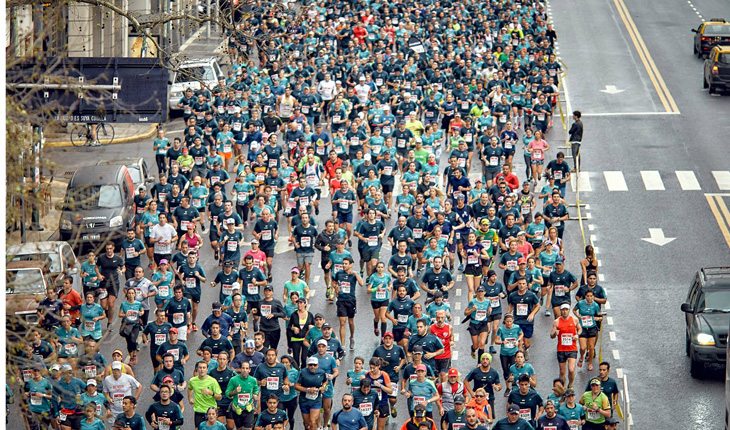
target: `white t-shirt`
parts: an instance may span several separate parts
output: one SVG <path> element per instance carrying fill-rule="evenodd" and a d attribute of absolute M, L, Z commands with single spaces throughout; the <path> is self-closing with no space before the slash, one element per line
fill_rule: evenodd
<path fill-rule="evenodd" d="M 328 101 L 333 99 L 335 95 L 336 87 L 336 83 L 332 79 L 328 81 L 321 81 L 318 86 L 317 90 L 323 100 Z"/>
<path fill-rule="evenodd" d="M 171 254 L 174 248 L 175 244 L 172 243 L 172 238 L 176 236 L 176 231 L 171 224 L 168 223 L 163 226 L 160 224 L 154 225 L 151 229 L 151 233 L 150 237 L 157 240 L 154 244 L 154 254 Z M 160 240 L 167 244 L 159 244 Z"/>
<path fill-rule="evenodd" d="M 111 412 L 115 415 L 122 413 L 122 399 L 126 396 L 133 396 L 135 391 L 141 384 L 133 377 L 123 372 L 117 381 L 112 374 L 104 378 L 103 385 L 103 392 L 108 393 L 112 400 L 110 407 Z"/>
<path fill-rule="evenodd" d="M 355 87 L 355 88 L 359 102 L 364 104 L 368 101 L 371 89 L 367 84 L 360 84 Z"/>

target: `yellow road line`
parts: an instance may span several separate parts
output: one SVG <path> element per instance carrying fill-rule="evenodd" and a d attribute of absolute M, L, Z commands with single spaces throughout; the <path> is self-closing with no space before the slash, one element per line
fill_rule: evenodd
<path fill-rule="evenodd" d="M 666 112 L 670 112 L 679 113 L 678 107 L 667 86 L 640 34 L 623 0 L 613 0 L 621 19 L 622 20 L 655 89 Z"/>
<path fill-rule="evenodd" d="M 730 248 L 730 231 L 728 227 L 730 224 L 730 212 L 721 196 L 706 195 L 707 201 L 721 231 L 729 248 Z M 721 211 L 726 215 L 727 223 L 723 217 Z M 718 205 L 722 205 L 719 208 Z"/>

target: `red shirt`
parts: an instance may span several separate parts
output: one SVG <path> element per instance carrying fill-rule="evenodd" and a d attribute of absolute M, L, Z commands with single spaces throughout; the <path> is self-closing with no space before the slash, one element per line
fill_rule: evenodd
<path fill-rule="evenodd" d="M 573 316 L 569 316 L 566 320 L 561 317 L 557 319 L 557 352 L 570 352 L 578 350 L 577 341 L 577 327 L 576 320 Z"/>
<path fill-rule="evenodd" d="M 83 302 L 80 295 L 77 291 L 72 289 L 67 295 L 62 290 L 59 295 L 59 299 L 61 300 L 64 305 L 68 305 L 71 307 L 81 306 Z M 76 310 L 67 311 L 73 320 L 78 320 L 80 317 L 80 312 L 78 309 Z"/>
<path fill-rule="evenodd" d="M 327 174 L 329 178 L 335 178 L 337 169 L 342 167 L 343 163 L 342 159 L 338 157 L 337 157 L 335 162 L 334 162 L 330 159 L 327 160 L 324 167 Z"/>
<path fill-rule="evenodd" d="M 498 182 L 500 178 L 504 177 L 505 181 L 512 191 L 516 191 L 519 190 L 520 186 L 519 178 L 513 173 L 510 173 L 510 174 L 506 176 L 502 173 L 500 171 L 500 173 L 496 175 L 496 179 Z"/>
<path fill-rule="evenodd" d="M 439 327 L 436 323 L 430 326 L 430 332 L 437 337 L 441 341 L 444 346 L 444 352 L 440 355 L 435 357 L 435 359 L 447 359 L 451 358 L 451 340 L 452 330 L 450 325 L 445 323 L 443 327 Z"/>

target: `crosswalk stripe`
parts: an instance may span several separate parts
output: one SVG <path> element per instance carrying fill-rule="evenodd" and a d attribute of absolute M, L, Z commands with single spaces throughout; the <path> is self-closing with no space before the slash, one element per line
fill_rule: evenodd
<path fill-rule="evenodd" d="M 693 171 L 676 171 L 675 173 L 682 189 L 683 190 L 701 190 L 700 185 Z"/>
<path fill-rule="evenodd" d="M 591 192 L 592 188 L 589 177 L 589 172 L 582 171 L 578 173 L 577 188 L 579 192 Z"/>
<path fill-rule="evenodd" d="M 714 177 L 720 190 L 730 190 L 730 171 L 711 171 Z"/>
<path fill-rule="evenodd" d="M 665 190 L 664 184 L 658 171 L 641 171 L 641 176 L 644 183 L 645 189 L 650 191 L 653 190 Z"/>
<path fill-rule="evenodd" d="M 607 185 L 609 191 L 628 191 L 627 185 L 625 181 L 623 173 L 620 171 L 604 171 L 604 177 L 606 181 Z"/>

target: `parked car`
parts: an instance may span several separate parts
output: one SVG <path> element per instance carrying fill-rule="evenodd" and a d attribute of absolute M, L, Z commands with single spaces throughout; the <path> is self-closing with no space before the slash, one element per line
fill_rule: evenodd
<path fill-rule="evenodd" d="M 63 202 L 58 206 L 61 213 L 59 227 L 61 239 L 76 245 L 90 244 L 101 245 L 109 241 L 120 242 L 124 236 L 127 227 L 132 225 L 134 220 L 133 206 L 134 192 L 134 183 L 128 168 L 124 165 L 85 166 L 75 172 L 69 184 Z"/>
<path fill-rule="evenodd" d="M 690 374 L 696 378 L 703 376 L 705 364 L 725 364 L 727 342 L 730 323 L 730 267 L 707 267 L 699 270 L 694 277 L 685 302 L 681 306 L 681 310 L 685 315 L 686 330 L 685 335 L 685 350 L 691 361 Z"/>
<path fill-rule="evenodd" d="M 62 241 L 47 241 L 45 242 L 30 242 L 22 244 L 8 246 L 6 250 L 6 254 L 10 262 L 23 261 L 29 261 L 40 262 L 49 273 L 53 284 L 57 287 L 62 287 L 64 276 L 68 275 L 74 277 L 74 288 L 81 293 L 80 264 L 73 249 L 68 242 Z"/>
<path fill-rule="evenodd" d="M 126 158 L 111 160 L 103 160 L 98 162 L 97 165 L 103 166 L 114 165 L 123 165 L 127 167 L 132 178 L 134 186 L 135 196 L 138 192 L 138 188 L 142 185 L 148 186 L 156 181 L 156 177 L 151 176 L 145 159 L 141 157 L 137 157 Z"/>
<path fill-rule="evenodd" d="M 45 291 L 52 284 L 42 263 L 35 261 L 17 261 L 8 263 L 6 267 L 6 309 L 9 328 L 14 326 L 14 331 L 38 324 L 38 306 L 45 296 Z"/>
<path fill-rule="evenodd" d="M 172 74 L 170 82 L 169 95 L 169 109 L 171 113 L 180 112 L 183 110 L 178 107 L 178 103 L 183 96 L 186 89 L 190 88 L 195 91 L 201 89 L 201 82 L 205 84 L 210 91 L 217 85 L 217 79 L 223 75 L 216 57 L 208 57 L 210 58 L 191 59 L 183 61 Z"/>

